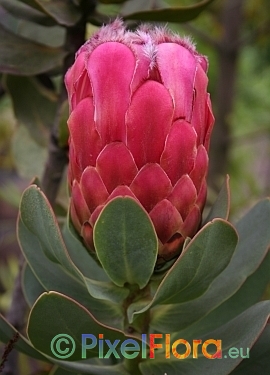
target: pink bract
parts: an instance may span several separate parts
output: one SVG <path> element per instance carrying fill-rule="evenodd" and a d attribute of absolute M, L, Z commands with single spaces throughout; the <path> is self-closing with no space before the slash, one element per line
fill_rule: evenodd
<path fill-rule="evenodd" d="M 70 156 L 68 175 L 71 194 L 71 218 L 76 229 L 82 236 L 87 247 L 94 251 L 93 238 L 93 226 L 104 205 L 116 196 L 129 196 L 138 201 L 149 214 L 156 230 L 159 241 L 158 264 L 170 260 L 179 254 L 185 238 L 195 234 L 200 224 L 207 191 L 206 178 L 208 170 L 208 152 L 211 133 L 214 121 L 209 95 L 207 91 L 207 61 L 205 57 L 198 54 L 189 39 L 182 39 L 163 28 L 142 26 L 135 32 L 126 31 L 124 25 L 119 19 L 111 24 L 105 26 L 80 48 L 77 53 L 75 62 L 66 75 L 70 112 L 68 123 L 70 134 Z"/>

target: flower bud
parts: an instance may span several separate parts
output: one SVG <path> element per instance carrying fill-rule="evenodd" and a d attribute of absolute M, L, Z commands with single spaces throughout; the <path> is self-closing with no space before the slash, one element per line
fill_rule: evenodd
<path fill-rule="evenodd" d="M 166 29 L 144 25 L 134 32 L 126 31 L 121 21 L 117 20 L 111 24 L 103 27 L 83 45 L 77 53 L 75 62 L 66 75 L 70 112 L 68 123 L 70 134 L 69 168 L 68 175 L 71 194 L 71 203 L 70 212 L 72 221 L 88 248 L 94 251 L 93 236 L 93 227 L 103 207 L 116 196 L 130 196 L 137 200 L 148 213 L 154 225 L 159 241 L 158 264 L 169 260 L 179 254 L 185 238 L 194 236 L 199 226 L 207 192 L 206 178 L 208 169 L 208 153 L 210 137 L 214 121 L 209 95 L 207 91 L 207 61 L 205 57 L 198 54 L 190 40 L 170 33 Z"/>

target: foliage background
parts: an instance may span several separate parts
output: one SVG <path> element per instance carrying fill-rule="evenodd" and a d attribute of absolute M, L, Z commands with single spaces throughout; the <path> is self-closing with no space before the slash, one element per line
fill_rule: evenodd
<path fill-rule="evenodd" d="M 198 50 L 209 57 L 209 89 L 212 99 L 214 112 L 217 118 L 211 149 L 211 169 L 209 175 L 209 205 L 213 202 L 226 174 L 229 174 L 232 193 L 231 218 L 236 220 L 259 199 L 269 195 L 270 181 L 270 104 L 269 96 L 270 80 L 270 7 L 269 0 L 215 0 L 195 19 L 187 23 L 168 22 L 168 27 L 182 34 L 190 34 L 196 43 Z M 71 63 L 74 51 L 69 49 L 66 33 L 67 27 L 72 34 L 72 25 L 68 25 L 61 19 L 48 25 L 34 25 L 28 20 L 9 11 L 8 5 L 19 1 L 0 1 L 0 24 L 1 32 L 7 30 L 17 35 L 53 48 L 66 48 L 66 58 L 62 55 L 63 66 L 56 64 L 51 70 L 34 73 L 39 61 L 32 61 L 29 71 L 33 70 L 33 74 L 14 75 L 4 67 L 6 48 L 16 50 L 16 45 L 0 37 L 0 69 L 1 73 L 0 92 L 0 311 L 8 314 L 14 285 L 19 266 L 19 251 L 16 239 L 16 218 L 21 193 L 35 175 L 43 180 L 52 137 L 55 133 L 54 126 L 56 122 L 61 124 L 58 139 L 64 155 L 67 136 L 65 124 L 67 116 L 67 108 L 63 89 L 61 72 Z M 120 13 L 123 15 L 134 12 L 136 7 L 145 7 L 154 8 L 161 5 L 174 7 L 195 5 L 195 0 L 138 1 L 130 0 L 122 4 L 107 4 L 110 0 L 97 2 L 96 12 L 88 22 L 86 32 L 79 36 L 80 42 L 84 36 L 89 37 L 102 21 L 107 21 Z M 55 205 L 60 221 L 68 206 L 67 188 L 64 174 Z M 35 363 L 29 364 L 23 356 L 20 357 L 21 374 L 39 373 L 39 366 Z M 130 25 L 134 26 L 134 21 L 130 21 Z"/>

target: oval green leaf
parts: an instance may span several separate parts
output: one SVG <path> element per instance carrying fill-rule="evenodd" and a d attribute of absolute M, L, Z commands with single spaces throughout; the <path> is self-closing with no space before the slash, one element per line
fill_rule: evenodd
<path fill-rule="evenodd" d="M 10 340 L 15 338 L 18 334 L 18 339 L 14 344 L 14 348 L 23 353 L 33 358 L 44 361 L 47 361 L 46 357 L 45 357 L 33 347 L 31 343 L 21 334 L 0 314 L 0 342 L 7 344 L 8 344 Z"/>
<path fill-rule="evenodd" d="M 100 3 L 107 4 L 117 4 L 125 2 L 127 0 L 99 0 Z"/>
<path fill-rule="evenodd" d="M 162 304 L 167 304 L 184 302 L 196 298 L 205 292 L 210 284 L 226 267 L 229 263 L 237 245 L 238 237 L 236 231 L 230 223 L 216 218 L 214 221 L 206 225 L 194 238 L 188 245 L 182 254 L 167 274 L 161 283 L 154 298 L 153 305 Z"/>
<path fill-rule="evenodd" d="M 94 362 L 101 362 L 102 361 L 95 358 L 87 361 L 80 362 L 78 361 L 74 362 L 62 361 L 57 361 L 62 367 L 53 368 L 48 375 L 80 375 L 84 374 L 89 375 L 130 375 L 130 373 L 126 371 L 125 367 L 124 367 L 123 363 L 112 365 L 102 365 Z M 68 374 L 67 372 L 68 369 Z"/>
<path fill-rule="evenodd" d="M 67 248 L 67 250 L 71 259 L 78 269 L 80 270 L 84 277 L 90 278 L 94 280 L 100 281 L 104 281 L 109 282 L 110 280 L 98 261 L 95 257 L 90 255 L 88 251 L 82 242 L 77 232 L 73 226 L 68 214 L 67 221 L 62 229 L 62 235 Z"/>
<path fill-rule="evenodd" d="M 11 97 L 15 115 L 18 121 L 26 126 L 32 138 L 42 146 L 47 145 L 49 134 L 48 128 L 53 122 L 56 114 L 57 104 L 57 97 L 56 93 L 43 87 L 35 77 L 25 77 L 8 75 L 5 80 L 5 85 L 7 88 Z"/>
<path fill-rule="evenodd" d="M 126 282 L 132 285 L 137 284 L 142 289 L 148 282 L 153 272 L 156 260 L 158 248 L 158 242 L 154 227 L 147 213 L 133 198 L 127 197 L 117 197 L 108 203 L 102 211 L 94 227 L 94 243 L 98 257 L 107 274 L 116 285 L 123 286 Z"/>
<path fill-rule="evenodd" d="M 37 4 L 35 0 L 19 0 L 21 4 L 22 3 L 23 3 L 29 6 L 34 9 L 39 10 L 41 10 L 39 5 Z"/>
<path fill-rule="evenodd" d="M 76 24 L 80 19 L 82 15 L 79 8 L 70 1 L 62 0 L 35 0 L 35 1 L 45 13 L 52 17 L 58 24 L 66 26 L 72 26 Z"/>
<path fill-rule="evenodd" d="M 55 48 L 64 46 L 65 34 L 65 28 L 58 25 L 54 23 L 54 26 L 47 25 L 43 25 L 41 20 L 38 24 L 26 19 L 26 15 L 24 18 L 15 17 L 14 14 L 2 8 L 1 11 L 0 24 L 5 30 L 10 32 L 20 37 L 33 42 L 50 47 Z M 47 17 L 46 19 L 53 21 L 51 18 Z M 43 13 L 40 14 L 44 17 L 46 17 Z M 18 1 L 15 2 L 18 3 Z"/>
<path fill-rule="evenodd" d="M 35 9 L 20 1 L 14 0 L 0 0 L 0 5 L 4 8 L 10 13 L 14 16 L 19 18 L 20 20 L 22 19 L 30 21 L 34 23 L 35 23 L 46 26 L 51 26 L 55 25 L 55 21 L 54 21 L 49 17 L 43 13 L 36 9 Z"/>
<path fill-rule="evenodd" d="M 269 224 L 270 220 L 270 199 L 265 199 L 253 207 L 236 225 L 237 232 L 239 236 L 239 240 L 234 254 L 229 264 L 211 284 L 204 294 L 197 298 L 178 305 L 167 305 L 164 310 L 159 312 L 158 307 L 152 315 L 151 325 L 154 330 L 158 331 L 161 329 L 168 332 L 184 330 L 198 321 L 225 302 L 238 291 L 245 282 L 247 278 L 255 273 L 264 260 L 266 255 L 269 250 L 270 238 Z"/>
<path fill-rule="evenodd" d="M 0 51 L 0 71 L 6 73 L 17 75 L 35 75 L 52 70 L 53 69 L 62 66 L 63 60 L 66 54 L 66 52 L 60 48 L 53 48 L 33 42 L 12 33 L 6 30 L 0 24 L 0 38 L 1 42 Z"/>
<path fill-rule="evenodd" d="M 217 197 L 207 216 L 204 221 L 204 225 L 205 224 L 215 218 L 223 218 L 224 220 L 228 220 L 229 215 L 230 203 L 230 191 L 229 180 L 229 176 L 227 175 L 225 180 Z"/>
<path fill-rule="evenodd" d="M 136 310 L 135 314 L 138 314 L 152 306 L 159 304 L 177 304 L 189 301 L 195 299 L 204 294 L 214 279 L 226 268 L 230 261 L 233 253 L 236 247 L 238 238 L 235 230 L 231 224 L 220 219 L 216 219 L 204 227 L 198 233 L 189 243 L 181 255 L 165 276 L 158 288 L 150 304 L 141 311 L 138 311 L 136 305 L 129 307 L 129 316 L 132 317 L 132 310 Z"/>
<path fill-rule="evenodd" d="M 247 348 L 251 348 L 260 335 L 266 324 L 270 314 L 270 301 L 264 301 L 253 306 L 232 320 L 213 331 L 203 337 L 199 336 L 189 338 L 183 337 L 191 344 L 191 352 L 189 356 L 183 360 L 174 357 L 170 349 L 170 359 L 165 357 L 165 352 L 161 353 L 161 350 L 155 350 L 155 358 L 145 361 L 140 364 L 140 368 L 143 375 L 155 374 L 156 375 L 163 375 L 166 373 L 170 375 L 177 375 L 181 374 L 190 375 L 198 374 L 217 375 L 228 375 L 242 360 L 240 353 L 240 347 L 245 355 L 247 352 Z M 198 353 L 198 358 L 192 358 L 193 354 L 192 348 L 194 339 L 201 339 L 202 343 L 210 339 L 221 340 L 222 352 L 221 354 L 222 358 L 216 358 L 212 360 L 202 355 L 202 348 L 201 344 L 197 347 Z M 238 352 L 238 356 L 229 355 L 229 351 L 232 347 L 236 348 Z M 183 338 L 182 336 L 176 335 L 171 337 L 171 345 L 178 339 Z M 215 352 L 216 346 L 214 346 L 212 353 Z M 257 359 L 259 362 L 260 358 L 258 355 Z M 252 373 L 260 374 L 256 371 Z M 210 354 L 210 351 L 205 350 Z"/>
<path fill-rule="evenodd" d="M 131 0 L 127 0 L 129 1 L 125 1 L 125 2 L 121 8 L 120 14 L 123 16 L 136 13 L 137 12 L 143 12 L 152 10 L 153 6 L 153 4 L 152 0 L 137 0 L 135 1 Z M 159 7 L 156 3 L 156 8 L 160 8 Z"/>
<path fill-rule="evenodd" d="M 104 355 L 106 350 L 109 351 L 108 347 L 105 343 L 105 340 L 109 340 L 112 344 L 116 339 L 122 342 L 127 338 L 120 330 L 112 329 L 100 323 L 81 305 L 70 298 L 56 292 L 51 292 L 42 294 L 34 305 L 30 313 L 27 330 L 28 336 L 30 340 L 36 349 L 52 358 L 71 361 L 78 360 L 86 358 L 99 357 L 100 351 L 98 343 L 100 333 L 104 335 Z M 66 355 L 60 350 L 57 351 L 57 334 L 59 339 L 64 336 L 69 340 L 70 355 Z M 85 343 L 89 346 L 92 342 L 94 346 L 85 350 L 85 357 L 82 358 L 83 349 L 82 345 L 83 335 L 92 335 Z"/>
<path fill-rule="evenodd" d="M 22 198 L 18 223 L 18 238 L 20 246 L 29 265 L 35 276 L 45 290 L 54 290 L 67 295 L 74 299 L 89 309 L 94 316 L 98 316 L 102 322 L 107 322 L 118 327 L 122 327 L 124 318 L 119 304 L 109 302 L 104 300 L 113 297 L 119 300 L 119 295 L 123 295 L 124 291 L 115 294 L 109 293 L 107 285 L 95 285 L 93 292 L 89 280 L 86 280 L 82 274 L 72 261 L 68 253 L 62 238 L 58 224 L 51 208 L 44 194 L 35 186 L 31 186 L 25 190 Z M 93 298 L 92 292 L 96 297 L 98 293 L 97 287 L 100 289 L 100 299 Z"/>
<path fill-rule="evenodd" d="M 270 253 L 268 253 L 259 268 L 250 276 L 236 293 L 207 315 L 191 326 L 181 332 L 181 336 L 194 335 L 202 335 L 209 331 L 213 330 L 226 323 L 256 303 L 262 300 L 267 287 L 270 281 Z"/>
<path fill-rule="evenodd" d="M 270 326 L 268 323 L 267 325 L 257 341 L 251 350 L 250 355 L 247 359 L 243 360 L 230 375 L 250 375 L 259 374 L 259 370 L 263 374 L 270 373 L 270 344 L 269 346 L 270 340 Z"/>
<path fill-rule="evenodd" d="M 122 15 L 125 20 L 128 19 L 134 19 L 144 21 L 167 22 L 187 22 L 192 20 L 198 16 L 207 6 L 211 4 L 215 0 L 204 0 L 192 6 L 182 7 L 176 7 L 157 9 L 149 11 L 140 11 L 129 14 Z"/>
<path fill-rule="evenodd" d="M 22 288 L 24 296 L 29 306 L 31 307 L 41 294 L 45 292 L 46 291 L 42 285 L 40 283 L 33 272 L 27 262 L 24 266 L 22 277 Z"/>

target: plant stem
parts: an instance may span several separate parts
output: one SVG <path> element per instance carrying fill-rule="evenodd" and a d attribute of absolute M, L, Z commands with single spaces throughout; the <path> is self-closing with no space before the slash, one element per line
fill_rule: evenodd
<path fill-rule="evenodd" d="M 138 367 L 140 360 L 140 356 L 138 355 L 139 356 L 133 359 L 129 359 L 125 358 L 124 361 L 124 365 L 126 369 L 129 373 L 131 375 L 139 375 L 140 373 L 139 367 Z"/>
<path fill-rule="evenodd" d="M 144 289 L 140 290 L 138 287 L 130 286 L 130 294 L 124 302 L 123 307 L 126 318 L 125 329 L 127 334 L 136 337 L 137 340 L 140 341 L 142 337 L 141 334 L 148 334 L 150 317 L 149 310 L 144 313 L 137 315 L 131 325 L 129 322 L 127 315 L 127 310 L 129 306 L 137 300 L 146 299 L 148 298 L 150 293 L 150 288 L 148 284 Z M 124 358 L 123 362 L 126 369 L 130 375 L 139 375 L 140 373 L 139 368 L 139 364 L 142 360 L 141 356 L 141 352 L 137 357 L 132 359 Z"/>

